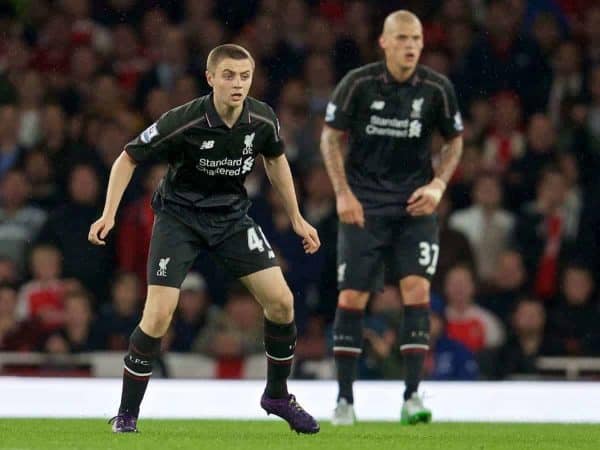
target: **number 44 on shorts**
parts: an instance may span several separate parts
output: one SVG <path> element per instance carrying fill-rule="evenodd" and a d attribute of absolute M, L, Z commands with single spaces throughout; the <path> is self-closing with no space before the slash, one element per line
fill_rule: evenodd
<path fill-rule="evenodd" d="M 427 242 L 423 241 L 419 243 L 420 256 L 418 260 L 419 264 L 426 267 L 426 273 L 430 275 L 434 275 L 436 270 L 439 254 L 439 244 L 431 244 Z"/>
<path fill-rule="evenodd" d="M 248 228 L 247 235 L 248 247 L 250 251 L 258 250 L 261 253 L 265 251 L 265 247 L 268 251 L 268 258 L 274 258 L 275 256 L 274 252 L 260 227 L 255 227 L 253 228 Z"/>

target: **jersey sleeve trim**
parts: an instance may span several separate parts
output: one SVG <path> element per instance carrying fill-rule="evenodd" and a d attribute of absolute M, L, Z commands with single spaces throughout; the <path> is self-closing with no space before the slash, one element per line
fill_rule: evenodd
<path fill-rule="evenodd" d="M 151 144 L 151 147 L 155 147 L 159 145 L 163 142 L 182 132 L 186 129 L 199 123 L 207 119 L 204 114 L 202 117 L 198 118 L 186 123 L 162 138 Z"/>
<path fill-rule="evenodd" d="M 354 80 L 350 86 L 348 93 L 342 104 L 342 111 L 346 112 L 355 90 L 358 86 L 360 84 L 371 79 L 377 78 L 377 75 L 369 75 L 361 77 Z M 383 75 L 381 75 L 380 78 L 383 78 Z"/>
<path fill-rule="evenodd" d="M 130 147 L 129 143 L 124 146 L 124 149 L 128 156 L 137 164 L 139 164 L 141 161 L 134 156 L 131 152 L 129 147 Z"/>
<path fill-rule="evenodd" d="M 424 80 L 424 83 L 426 83 L 431 85 L 435 87 L 441 92 L 443 100 L 445 114 L 447 118 L 450 118 L 450 110 L 448 96 L 442 84 L 440 84 L 430 80 Z"/>
<path fill-rule="evenodd" d="M 279 142 L 280 140 L 279 134 L 277 128 L 275 121 L 267 117 L 258 114 L 253 112 L 250 112 L 250 117 L 251 117 L 268 124 L 273 128 L 274 138 L 275 138 L 275 142 Z"/>

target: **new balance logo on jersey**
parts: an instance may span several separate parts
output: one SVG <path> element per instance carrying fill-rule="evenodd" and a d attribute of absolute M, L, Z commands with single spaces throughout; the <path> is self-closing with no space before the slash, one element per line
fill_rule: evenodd
<path fill-rule="evenodd" d="M 381 100 L 376 100 L 374 101 L 373 101 L 370 107 L 370 109 L 377 110 L 383 110 L 385 106 L 385 101 Z"/>
<path fill-rule="evenodd" d="M 208 141 L 203 141 L 200 147 L 201 150 L 213 149 L 215 142 L 214 140 L 206 140 Z"/>
<path fill-rule="evenodd" d="M 424 100 L 424 98 L 421 98 L 413 100 L 412 105 L 412 110 L 410 116 L 411 118 L 416 119 L 421 117 L 421 113 Z"/>
<path fill-rule="evenodd" d="M 167 275 L 167 266 L 170 260 L 170 256 L 166 258 L 160 258 L 159 265 L 159 269 L 157 272 L 157 276 L 164 277 L 168 276 Z"/>

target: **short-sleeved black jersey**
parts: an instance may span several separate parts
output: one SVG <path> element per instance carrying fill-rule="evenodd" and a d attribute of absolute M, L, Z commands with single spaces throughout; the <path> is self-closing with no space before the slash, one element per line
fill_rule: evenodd
<path fill-rule="evenodd" d="M 406 202 L 414 190 L 430 182 L 433 176 L 431 160 L 431 136 L 437 128 L 445 138 L 451 138 L 461 133 L 463 128 L 461 116 L 452 84 L 447 78 L 427 67 L 419 65 L 409 79 L 401 83 L 397 82 L 388 71 L 384 62 L 380 61 L 350 71 L 338 84 L 327 107 L 325 121 L 331 127 L 349 132 L 349 152 L 346 161 L 346 169 L 349 185 L 362 204 L 367 214 L 382 215 L 405 215 Z"/>
<path fill-rule="evenodd" d="M 268 158 L 283 155 L 283 145 L 279 133 L 279 125 L 276 115 L 268 105 L 253 98 L 247 97 L 240 117 L 232 129 L 225 125 L 215 109 L 212 93 L 166 112 L 135 139 L 126 145 L 125 150 L 135 161 L 140 162 L 152 157 L 169 162 L 169 168 L 157 191 L 163 200 L 181 205 L 202 208 L 216 208 L 246 213 L 249 206 L 244 183 L 247 174 L 252 170 L 256 156 L 261 154 Z"/>

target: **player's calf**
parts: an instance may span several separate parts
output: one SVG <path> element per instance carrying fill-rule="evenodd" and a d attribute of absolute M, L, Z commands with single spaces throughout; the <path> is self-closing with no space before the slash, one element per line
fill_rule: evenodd
<path fill-rule="evenodd" d="M 353 309 L 342 307 L 338 307 L 335 318 L 333 328 L 333 349 L 336 365 L 339 388 L 338 401 L 342 398 L 346 400 L 348 404 L 353 404 L 353 383 L 356 378 L 357 363 L 362 351 L 363 339 L 363 321 L 364 311 L 361 309 Z"/>
<path fill-rule="evenodd" d="M 319 426 L 315 419 L 298 404 L 294 396 L 288 393 L 287 386 L 287 379 L 290 375 L 295 349 L 297 332 L 295 322 L 280 324 L 265 318 L 264 341 L 268 365 L 266 389 L 261 399 L 261 406 L 267 413 L 276 415 L 287 421 L 291 429 L 300 433 L 315 433 L 319 431 Z"/>
<path fill-rule="evenodd" d="M 405 363 L 405 384 L 404 401 L 401 413 L 401 423 L 406 424 L 427 423 L 431 421 L 431 411 L 423 405 L 422 399 L 417 394 L 418 386 L 422 376 L 425 356 L 429 348 L 429 334 L 430 326 L 429 303 L 405 304 L 404 325 L 401 334 L 402 343 L 400 347 Z"/>
<path fill-rule="evenodd" d="M 125 432 L 130 431 L 132 420 L 137 418 L 139 414 L 139 409 L 151 375 L 154 360 L 158 357 L 160 350 L 160 338 L 156 338 L 148 335 L 138 326 L 133 332 L 130 338 L 129 352 L 124 359 L 123 388 L 121 402 L 119 409 L 119 414 L 113 424 L 113 431 L 118 432 Z M 135 422 L 132 427 L 135 428 Z"/>

